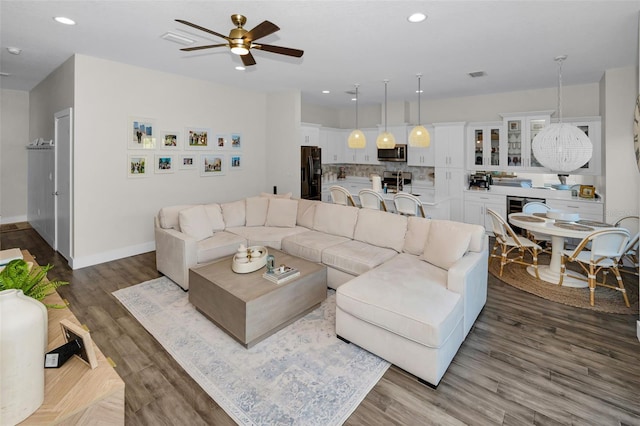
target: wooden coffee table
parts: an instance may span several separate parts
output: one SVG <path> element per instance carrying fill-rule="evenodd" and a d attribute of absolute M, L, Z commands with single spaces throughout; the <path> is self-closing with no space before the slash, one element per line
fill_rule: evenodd
<path fill-rule="evenodd" d="M 300 272 L 300 277 L 278 285 L 262 277 L 267 268 L 262 268 L 257 271 L 245 274 L 239 274 L 232 271 L 232 255 L 209 264 L 189 269 L 189 301 L 202 313 L 231 336 L 248 348 L 290 324 L 314 309 L 327 297 L 327 271 L 324 265 L 318 264 L 293 256 L 272 248 L 268 248 L 268 253 L 274 255 L 276 266 L 283 264 L 297 268 Z"/>

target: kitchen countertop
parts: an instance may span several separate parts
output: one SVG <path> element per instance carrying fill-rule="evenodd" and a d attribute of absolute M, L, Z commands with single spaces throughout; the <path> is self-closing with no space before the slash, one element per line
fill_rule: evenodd
<path fill-rule="evenodd" d="M 561 190 L 537 188 L 527 188 L 508 186 L 491 185 L 489 190 L 477 189 L 465 189 L 465 192 L 474 193 L 483 192 L 489 194 L 514 196 L 549 199 L 568 200 L 596 203 L 603 203 L 603 197 L 593 199 L 583 198 L 577 196 L 573 196 L 571 190 Z"/>

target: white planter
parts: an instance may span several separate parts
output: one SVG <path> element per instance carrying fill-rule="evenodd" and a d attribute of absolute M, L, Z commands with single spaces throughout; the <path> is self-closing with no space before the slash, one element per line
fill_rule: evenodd
<path fill-rule="evenodd" d="M 40 302 L 23 294 L 22 290 L 9 289 L 0 292 L 0 425 L 14 425 L 24 420 L 42 405 L 44 398 L 44 356 L 47 346 L 48 319 L 46 307 Z"/>

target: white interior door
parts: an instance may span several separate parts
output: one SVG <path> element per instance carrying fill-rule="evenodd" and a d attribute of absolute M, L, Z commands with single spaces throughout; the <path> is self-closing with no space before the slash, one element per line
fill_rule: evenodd
<path fill-rule="evenodd" d="M 54 115 L 55 119 L 55 172 L 56 174 L 55 185 L 55 249 L 70 262 L 72 258 L 72 199 L 73 195 L 72 190 L 72 160 L 73 146 L 72 131 L 73 127 L 72 118 L 72 107 L 58 112 Z"/>

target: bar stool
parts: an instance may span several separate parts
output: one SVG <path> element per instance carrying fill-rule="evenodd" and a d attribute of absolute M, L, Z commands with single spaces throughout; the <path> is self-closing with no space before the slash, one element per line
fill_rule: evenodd
<path fill-rule="evenodd" d="M 385 202 L 382 196 L 377 192 L 370 189 L 363 189 L 359 191 L 358 195 L 360 202 L 362 208 L 366 208 L 385 211 L 386 212 L 387 210 Z"/>
<path fill-rule="evenodd" d="M 393 198 L 396 211 L 396 213 L 409 216 L 416 216 L 426 218 L 425 212 L 421 201 L 417 197 L 407 193 L 396 193 Z"/>
<path fill-rule="evenodd" d="M 329 188 L 331 194 L 332 202 L 336 204 L 351 206 L 356 206 L 355 202 L 349 191 L 345 188 L 338 185 L 334 185 Z"/>

